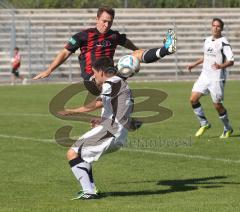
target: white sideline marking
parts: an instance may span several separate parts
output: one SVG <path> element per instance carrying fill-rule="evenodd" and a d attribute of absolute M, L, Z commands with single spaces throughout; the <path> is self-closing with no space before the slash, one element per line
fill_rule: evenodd
<path fill-rule="evenodd" d="M 44 117 L 42 116 L 46 117 L 50 117 L 49 116 L 55 117 L 53 115 L 46 113 L 47 114 L 35 113 L 0 113 L 0 116 L 12 116 L 10 117 L 17 116 L 29 116 Z"/>
<path fill-rule="evenodd" d="M 21 140 L 25 140 L 38 141 L 46 143 L 53 143 L 56 141 L 53 139 L 44 139 L 36 138 L 28 137 L 16 136 L 12 136 L 0 134 L 0 137 L 3 138 L 8 138 Z"/>
<path fill-rule="evenodd" d="M 136 149 L 127 149 L 125 148 L 121 150 L 123 151 L 136 152 L 152 154 L 163 155 L 178 157 L 181 157 L 191 159 L 210 160 L 214 161 L 218 161 L 226 163 L 234 163 L 239 164 L 240 162 L 240 160 L 235 160 L 219 158 L 214 158 L 206 156 L 196 155 L 183 154 L 179 153 L 163 152 L 158 152 L 146 150 Z M 29 137 L 16 136 L 12 136 L 8 135 L 0 134 L 0 138 L 9 138 L 21 140 L 25 140 L 38 141 L 46 143 L 55 143 L 57 142 L 53 139 L 44 139 Z"/>
<path fill-rule="evenodd" d="M 226 163 L 235 163 L 239 164 L 240 162 L 240 160 L 235 160 L 219 158 L 214 158 L 206 156 L 196 155 L 183 154 L 179 153 L 163 152 L 158 152 L 145 150 L 137 149 L 123 149 L 121 150 L 126 151 L 139 152 L 152 154 L 165 155 L 169 156 L 182 157 L 192 159 L 196 159 L 209 160 L 218 161 Z"/>

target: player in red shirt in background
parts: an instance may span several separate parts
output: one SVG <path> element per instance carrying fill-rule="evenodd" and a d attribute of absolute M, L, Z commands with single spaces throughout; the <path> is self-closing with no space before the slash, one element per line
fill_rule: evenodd
<path fill-rule="evenodd" d="M 11 60 L 11 65 L 12 69 L 11 71 L 12 75 L 11 80 L 12 85 L 16 84 L 15 83 L 15 79 L 19 79 L 22 80 L 23 85 L 24 84 L 26 84 L 27 79 L 22 76 L 19 74 L 19 70 L 21 63 L 21 56 L 19 52 L 19 48 L 17 47 L 15 47 L 14 50 L 14 54 L 12 59 Z"/>

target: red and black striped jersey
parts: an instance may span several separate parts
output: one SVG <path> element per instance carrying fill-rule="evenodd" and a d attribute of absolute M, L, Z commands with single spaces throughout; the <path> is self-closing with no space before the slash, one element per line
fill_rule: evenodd
<path fill-rule="evenodd" d="M 65 47 L 68 50 L 73 53 L 78 49 L 80 48 L 81 52 L 79 56 L 78 57 L 81 70 L 81 76 L 86 80 L 88 80 L 93 74 L 92 68 L 92 64 L 99 58 L 104 56 L 108 57 L 113 58 L 117 45 L 124 45 L 126 41 L 126 36 L 125 34 L 121 34 L 117 31 L 109 30 L 107 33 L 103 34 L 99 33 L 99 31 L 95 28 L 89 28 L 73 35 L 68 42 Z"/>

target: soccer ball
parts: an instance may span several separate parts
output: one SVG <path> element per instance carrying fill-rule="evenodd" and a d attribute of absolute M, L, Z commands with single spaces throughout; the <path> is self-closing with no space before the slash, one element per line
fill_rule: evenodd
<path fill-rule="evenodd" d="M 122 57 L 121 57 L 118 62 L 117 66 L 119 75 L 125 78 L 131 77 L 137 72 L 140 70 L 140 61 L 135 57 L 131 55 L 126 55 Z"/>

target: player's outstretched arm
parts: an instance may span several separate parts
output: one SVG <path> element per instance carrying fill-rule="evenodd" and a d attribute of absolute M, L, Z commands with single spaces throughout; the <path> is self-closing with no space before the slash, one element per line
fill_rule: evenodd
<path fill-rule="evenodd" d="M 48 69 L 40 73 L 32 79 L 34 79 L 35 80 L 45 78 L 49 76 L 53 71 L 68 59 L 68 58 L 72 53 L 66 49 L 63 49 L 56 57 L 50 65 L 49 65 Z"/>
<path fill-rule="evenodd" d="M 59 111 L 58 114 L 61 115 L 70 115 L 82 113 L 85 113 L 93 111 L 103 107 L 103 105 L 102 101 L 96 100 L 95 100 L 90 103 L 84 106 L 77 108 L 70 109 L 66 109 L 63 111 Z"/>
<path fill-rule="evenodd" d="M 191 71 L 191 70 L 200 64 L 202 64 L 204 59 L 203 60 L 203 56 L 202 58 L 198 59 L 195 63 L 187 65 L 187 69 L 190 73 Z"/>

